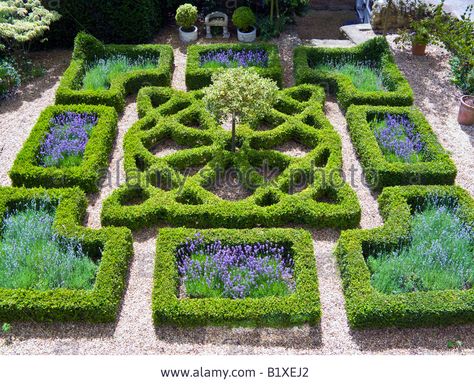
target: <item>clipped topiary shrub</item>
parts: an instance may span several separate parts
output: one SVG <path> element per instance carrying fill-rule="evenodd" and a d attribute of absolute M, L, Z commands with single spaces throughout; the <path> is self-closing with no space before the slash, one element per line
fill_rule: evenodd
<path fill-rule="evenodd" d="M 62 78 L 56 94 L 56 104 L 74 104 L 81 103 L 95 105 L 105 105 L 114 107 L 118 112 L 122 111 L 125 105 L 125 97 L 129 94 L 136 93 L 144 85 L 170 86 L 173 62 L 173 52 L 171 46 L 167 45 L 104 45 L 98 40 L 90 35 L 83 33 L 79 33 L 76 38 L 73 56 L 71 63 Z M 135 59 L 140 58 L 151 58 L 158 63 L 154 68 L 142 70 L 132 70 L 117 75 L 111 79 L 109 90 L 83 90 L 83 79 L 91 63 L 117 56 Z"/>
<path fill-rule="evenodd" d="M 124 228 L 104 228 L 97 230 L 90 229 L 80 226 L 83 220 L 87 206 L 86 198 L 83 192 L 76 188 L 72 189 L 47 189 L 38 188 L 34 189 L 3 187 L 0 190 L 0 213 L 3 219 L 7 213 L 35 199 L 46 198 L 57 205 L 53 227 L 61 238 L 75 239 L 81 243 L 85 252 L 99 262 L 95 283 L 93 289 L 70 289 L 60 288 L 43 291 L 31 289 L 10 289 L 0 288 L 0 319 L 4 321 L 75 321 L 110 322 L 115 320 L 124 290 L 128 263 L 133 253 L 132 238 L 130 231 Z"/>
<path fill-rule="evenodd" d="M 235 26 L 243 32 L 248 32 L 255 26 L 256 22 L 256 18 L 253 12 L 249 7 L 243 6 L 237 8 L 234 12 L 232 17 L 232 21 Z"/>
<path fill-rule="evenodd" d="M 128 184 L 117 189 L 104 203 L 102 217 L 103 225 L 120 225 L 135 229 L 166 222 L 174 226 L 245 228 L 259 226 L 269 227 L 287 225 L 294 222 L 319 228 L 329 227 L 348 228 L 357 226 L 360 219 L 360 208 L 355 192 L 341 179 L 341 145 L 339 137 L 325 117 L 322 108 L 324 94 L 321 88 L 307 84 L 277 92 L 277 100 L 270 114 L 252 123 L 238 125 L 236 129 L 236 152 L 231 152 L 231 133 L 221 127 L 206 109 L 202 101 L 202 90 L 187 93 L 166 88 L 143 88 L 138 95 L 138 110 L 142 119 L 129 130 L 124 140 L 125 166 Z"/>
<path fill-rule="evenodd" d="M 408 82 L 403 76 L 395 63 L 386 39 L 382 37 L 377 37 L 353 48 L 331 48 L 298 46 L 294 52 L 294 63 L 296 84 L 320 84 L 327 88 L 329 92 L 336 94 L 339 104 L 346 110 L 351 104 L 362 105 L 379 105 L 404 106 L 413 104 L 413 93 Z M 363 91 L 357 88 L 349 76 L 340 72 L 342 65 L 353 64 L 356 69 L 349 69 L 353 72 L 375 72 L 374 76 L 379 78 L 380 90 Z M 354 78 L 358 78 L 357 73 Z"/>
<path fill-rule="evenodd" d="M 165 228 L 160 230 L 157 245 L 152 302 L 153 318 L 156 325 L 200 326 L 206 325 L 249 326 L 290 326 L 306 324 L 315 325 L 319 322 L 321 313 L 316 269 L 311 234 L 300 229 L 266 229 L 236 230 L 212 229 L 199 232 L 204 243 L 220 241 L 223 246 L 247 245 L 273 243 L 284 247 L 291 255 L 293 263 L 294 279 L 296 286 L 293 292 L 284 296 L 272 296 L 235 299 L 223 297 L 203 298 L 180 298 L 177 292 L 180 286 L 177 251 L 187 240 L 195 237 L 197 230 L 180 228 L 174 229 Z"/>
<path fill-rule="evenodd" d="M 67 187 L 78 186 L 87 192 L 97 192 L 100 179 L 105 175 L 108 166 L 108 162 L 117 130 L 117 114 L 113 108 L 104 106 L 72 105 L 67 106 L 55 105 L 46 109 L 41 115 L 18 155 L 9 174 L 13 185 L 29 187 Z M 63 126 L 56 128 L 58 132 L 56 136 L 58 143 L 56 147 L 45 142 L 55 142 L 54 135 L 50 133 L 52 126 L 64 123 L 68 126 L 68 117 L 64 116 L 70 113 L 74 114 L 75 124 L 72 133 L 67 136 L 71 139 L 69 148 L 75 150 L 80 146 L 85 146 L 80 162 L 67 166 L 48 163 L 44 163 L 44 156 L 40 155 L 47 144 L 51 146 L 46 150 L 54 157 L 58 158 L 57 152 L 68 153 L 63 137 Z M 86 124 L 86 118 L 82 119 L 83 115 L 94 119 L 94 125 Z"/>
<path fill-rule="evenodd" d="M 177 24 L 182 27 L 184 31 L 190 31 L 193 27 L 196 22 L 198 16 L 198 12 L 197 7 L 191 4 L 188 3 L 180 5 L 177 9 L 175 18 Z"/>
<path fill-rule="evenodd" d="M 189 46 L 187 50 L 186 79 L 187 88 L 191 90 L 196 90 L 211 85 L 212 74 L 228 67 L 253 67 L 260 76 L 273 79 L 281 88 L 283 71 L 280 60 L 277 45 L 257 43 L 259 44 L 225 44 L 193 45 Z M 209 61 L 214 62 L 214 66 L 209 67 L 204 64 Z"/>
<path fill-rule="evenodd" d="M 348 110 L 346 116 L 350 135 L 365 172 L 368 183 L 376 190 L 388 186 L 423 184 L 453 184 L 457 173 L 456 167 L 445 150 L 441 146 L 430 126 L 420 111 L 413 107 L 359 106 L 353 105 Z M 385 132 L 392 130 L 393 133 L 382 133 L 376 134 L 375 129 L 376 123 L 384 120 L 388 117 L 396 121 L 398 117 L 406 121 L 415 139 L 409 139 L 397 130 L 399 128 L 389 128 L 385 124 Z M 418 152 L 413 152 L 411 156 L 418 156 L 413 160 L 404 160 L 400 157 L 390 160 L 383 152 L 380 142 L 391 143 L 392 147 L 396 153 L 404 157 L 408 157 L 407 143 L 414 142 Z"/>
<path fill-rule="evenodd" d="M 374 274 L 369 268 L 367 261 L 370 256 L 380 251 L 400 252 L 400 244 L 410 243 L 412 213 L 418 208 L 425 206 L 430 200 L 435 199 L 441 203 L 453 203 L 464 224 L 471 227 L 474 223 L 474 201 L 466 191 L 456 186 L 407 186 L 385 188 L 379 198 L 380 210 L 385 222 L 384 226 L 370 230 L 357 230 L 343 231 L 337 245 L 336 254 L 343 284 L 346 303 L 346 309 L 350 325 L 354 328 L 398 326 L 403 327 L 445 325 L 469 322 L 474 321 L 474 290 L 471 284 L 463 289 L 415 290 L 421 283 L 414 271 L 401 273 L 407 283 L 411 281 L 413 292 L 387 293 L 376 289 L 372 283 Z M 426 260 L 430 260 L 430 267 L 434 270 L 436 261 L 443 260 L 443 256 L 436 256 L 437 250 L 430 250 L 430 241 L 424 238 Z M 399 263 L 398 271 L 406 269 Z M 472 243 L 472 228 L 470 239 Z M 464 259 L 470 260 L 472 256 Z M 448 262 L 452 257 L 447 257 Z"/>

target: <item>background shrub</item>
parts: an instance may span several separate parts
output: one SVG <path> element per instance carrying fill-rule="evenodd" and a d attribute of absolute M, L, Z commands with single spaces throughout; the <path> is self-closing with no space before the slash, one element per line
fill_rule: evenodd
<path fill-rule="evenodd" d="M 44 5 L 59 12 L 62 16 L 61 20 L 53 26 L 49 35 L 49 40 L 55 44 L 66 45 L 71 45 L 77 33 L 81 31 L 86 31 L 107 43 L 143 43 L 151 40 L 162 24 L 163 0 L 157 0 L 114 0 L 64 0 L 56 1 L 42 0 Z"/>
<path fill-rule="evenodd" d="M 0 59 L 0 99 L 5 97 L 12 92 L 18 87 L 20 86 L 21 82 L 21 77 L 12 61 L 7 59 Z"/>

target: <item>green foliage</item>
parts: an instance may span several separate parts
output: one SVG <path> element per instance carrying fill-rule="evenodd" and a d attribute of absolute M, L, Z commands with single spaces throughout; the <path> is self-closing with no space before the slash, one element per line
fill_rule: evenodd
<path fill-rule="evenodd" d="M 282 14 L 279 18 L 272 21 L 267 15 L 263 15 L 257 19 L 257 27 L 259 31 L 259 35 L 260 39 L 266 41 L 271 39 L 279 37 L 281 33 L 285 30 L 286 26 L 292 22 L 291 18 Z"/>
<path fill-rule="evenodd" d="M 81 103 L 95 105 L 105 105 L 114 107 L 118 112 L 122 111 L 125 105 L 125 97 L 129 94 L 136 93 L 143 85 L 170 86 L 173 62 L 173 52 L 171 46 L 165 45 L 105 45 L 90 35 L 83 33 L 79 33 L 76 38 L 74 51 L 71 63 L 62 78 L 56 94 L 56 104 L 74 104 Z M 119 55 L 128 57 L 132 59 L 140 57 L 158 59 L 158 65 L 152 69 L 136 70 L 120 74 L 113 78 L 109 90 L 83 90 L 83 82 L 85 74 L 91 63 L 101 59 L 105 59 Z"/>
<path fill-rule="evenodd" d="M 158 238 L 155 266 L 152 302 L 153 318 L 156 325 L 196 326 L 209 325 L 248 326 L 290 326 L 306 324 L 315 325 L 319 322 L 321 314 L 318 290 L 317 274 L 311 236 L 308 232 L 300 229 L 254 229 L 248 230 L 218 229 L 200 231 L 206 242 L 219 240 L 226 245 L 251 244 L 268 241 L 288 247 L 294 260 L 294 274 L 296 281 L 296 290 L 287 296 L 237 299 L 221 298 L 193 298 L 179 299 L 176 291 L 179 285 L 179 276 L 176 263 L 176 250 L 188 237 L 192 238 L 196 234 L 197 230 L 181 228 L 173 229 L 165 228 L 160 230 Z"/>
<path fill-rule="evenodd" d="M 410 22 L 409 29 L 401 30 L 399 32 L 399 36 L 394 41 L 401 46 L 405 46 L 405 44 L 409 43 L 413 45 L 427 45 L 431 43 L 437 43 L 436 34 L 435 36 L 430 18 L 426 17 L 418 20 L 413 20 Z"/>
<path fill-rule="evenodd" d="M 408 241 L 401 243 L 398 247 L 387 250 L 383 249 L 370 255 L 367 260 L 369 268 L 372 274 L 371 278 L 372 286 L 380 292 L 396 294 L 406 292 L 458 289 L 470 289 L 474 283 L 474 236 L 470 227 L 466 225 L 459 215 L 455 204 L 442 198 L 432 198 L 423 208 L 417 209 L 410 222 L 410 235 Z"/>
<path fill-rule="evenodd" d="M 0 241 L 0 288 L 48 290 L 57 288 L 76 289 L 91 289 L 94 283 L 98 266 L 95 262 L 84 253 L 80 241 L 62 238 L 55 233 L 52 227 L 54 219 L 55 205 L 50 202 L 48 198 L 41 198 L 5 215 L 3 222 L 2 237 Z"/>
<path fill-rule="evenodd" d="M 55 11 L 49 11 L 42 5 L 40 0 L 5 0 L 0 3 L 0 39 L 7 47 L 12 48 L 23 47 L 27 44 L 35 40 L 41 39 L 49 29 L 51 24 L 60 19 L 60 14 Z"/>
<path fill-rule="evenodd" d="M 122 55 L 99 60 L 88 65 L 88 68 L 86 69 L 83 81 L 83 90 L 105 90 L 109 89 L 112 82 L 116 77 L 128 72 L 150 70 L 158 66 L 158 60 L 155 58 L 140 57 L 132 59 Z"/>
<path fill-rule="evenodd" d="M 62 238 L 80 240 L 85 252 L 99 264 L 94 286 L 91 290 L 76 290 L 60 288 L 45 291 L 33 290 L 0 288 L 0 319 L 11 321 L 76 321 L 109 322 L 115 320 L 124 290 L 128 262 L 133 253 L 132 246 L 132 237 L 129 230 L 122 228 L 104 228 L 97 230 L 85 228 L 81 226 L 87 207 L 87 201 L 83 192 L 76 188 L 72 189 L 48 189 L 38 188 L 34 189 L 4 187 L 0 189 L 0 213 L 3 217 L 10 212 L 36 199 L 47 197 L 57 205 L 53 226 L 54 231 Z"/>
<path fill-rule="evenodd" d="M 419 111 L 412 107 L 357 106 L 353 105 L 348 110 L 346 116 L 352 141 L 359 157 L 368 182 L 374 190 L 388 186 L 422 184 L 453 184 L 456 176 L 456 168 L 446 151 L 442 148 L 427 121 Z M 421 141 L 425 144 L 423 160 L 415 163 L 391 162 L 384 156 L 371 127 L 371 122 L 375 119 L 382 119 L 386 114 L 397 115 L 406 115 L 421 137 Z"/>
<path fill-rule="evenodd" d="M 164 12 L 162 0 L 142 0 L 138 1 L 134 0 L 62 0 L 58 1 L 45 1 L 46 6 L 56 10 L 63 16 L 59 22 L 54 24 L 49 35 L 49 40 L 55 44 L 71 46 L 78 32 L 86 31 L 107 43 L 127 43 L 131 44 L 144 43 L 151 41 L 162 24 Z"/>
<path fill-rule="evenodd" d="M 18 155 L 9 174 L 13 185 L 31 187 L 65 187 L 78 186 L 88 192 L 97 192 L 100 179 L 106 174 L 109 156 L 111 152 L 117 129 L 117 114 L 113 108 L 104 106 L 72 105 L 67 106 L 55 105 L 43 111 Z M 98 122 L 93 128 L 80 164 L 76 166 L 58 168 L 41 166 L 38 157 L 43 140 L 49 131 L 52 119 L 59 114 L 67 111 L 82 113 L 97 114 Z"/>
<path fill-rule="evenodd" d="M 209 68 L 201 67 L 200 62 L 201 55 L 210 51 L 231 49 L 235 51 L 242 50 L 264 50 L 268 52 L 269 59 L 267 67 L 256 67 L 255 69 L 258 74 L 263 77 L 273 79 L 281 88 L 282 84 L 283 70 L 280 62 L 278 46 L 269 44 L 221 44 L 199 45 L 190 45 L 187 50 L 186 79 L 186 85 L 189 90 L 196 90 L 210 85 L 212 76 L 215 72 L 223 71 L 223 68 Z"/>
<path fill-rule="evenodd" d="M 7 323 L 3 323 L 2 326 L 2 332 L 3 334 L 7 334 L 11 332 L 11 324 Z"/>
<path fill-rule="evenodd" d="M 452 15 L 446 13 L 443 9 L 443 2 L 435 8 L 435 9 L 429 20 L 437 38 L 453 55 L 453 59 L 451 62 L 451 66 L 454 78 L 454 83 L 460 87 L 460 89 L 466 93 L 474 93 L 474 36 L 473 32 L 474 28 L 474 23 L 471 19 L 473 5 L 469 6 L 461 18 L 457 18 Z"/>
<path fill-rule="evenodd" d="M 249 8 L 251 7 L 243 6 L 235 9 L 232 16 L 232 21 L 235 26 L 243 32 L 249 32 L 255 26 L 256 22 L 256 18 L 254 12 Z"/>
<path fill-rule="evenodd" d="M 20 75 L 12 61 L 5 59 L 0 59 L 0 98 L 4 98 L 14 91 L 21 83 L 21 79 Z"/>
<path fill-rule="evenodd" d="M 198 8 L 191 4 L 187 3 L 179 6 L 176 11 L 176 23 L 184 29 L 188 30 L 192 28 L 196 22 L 198 14 Z"/>
<path fill-rule="evenodd" d="M 474 289 L 412 292 L 396 294 L 386 294 L 377 291 L 371 284 L 371 273 L 366 261 L 367 257 L 381 249 L 389 249 L 398 247 L 401 241 L 405 241 L 410 237 L 412 214 L 417 207 L 423 206 L 434 197 L 449 199 L 457 203 L 462 220 L 470 225 L 474 225 L 474 201 L 466 191 L 456 186 L 408 186 L 385 188 L 378 200 L 381 213 L 384 220 L 384 226 L 370 230 L 357 230 L 343 231 L 336 247 L 336 255 L 342 279 L 346 304 L 346 309 L 350 325 L 354 328 L 398 326 L 396 327 L 446 325 L 474 321 Z"/>
<path fill-rule="evenodd" d="M 345 109 L 354 104 L 405 106 L 413 104 L 413 93 L 408 82 L 403 76 L 395 63 L 387 42 L 384 37 L 377 37 L 353 48 L 327 48 L 298 46 L 294 52 L 294 61 L 296 84 L 308 83 L 313 84 L 321 84 L 328 88 L 329 92 L 336 94 L 339 104 Z M 318 70 L 318 65 L 330 62 L 345 62 L 343 61 L 355 63 L 367 62 L 371 63 L 380 69 L 384 85 L 387 90 L 367 92 L 358 90 L 349 77 L 343 74 Z"/>
<path fill-rule="evenodd" d="M 102 212 L 103 225 L 119 225 L 137 229 L 165 222 L 174 226 L 243 228 L 259 226 L 271 227 L 287 225 L 295 222 L 320 228 L 328 227 L 345 228 L 358 226 L 360 218 L 360 207 L 354 191 L 342 179 L 339 172 L 342 162 L 340 139 L 323 113 L 324 93 L 321 87 L 309 85 L 301 85 L 278 92 L 277 100 L 270 114 L 256 123 L 238 125 L 236 131 L 239 142 L 238 152 L 230 153 L 231 134 L 218 125 L 202 103 L 202 91 L 186 93 L 167 88 L 142 88 L 137 99 L 139 115 L 142 119 L 130 128 L 124 139 L 124 164 L 128 184 L 119 188 L 105 201 Z M 212 186 L 224 171 L 238 170 L 241 184 L 249 193 L 248 197 L 237 201 L 225 200 L 212 192 Z M 186 149 L 161 157 L 154 156 L 152 149 L 166 140 L 173 141 Z M 274 149 L 294 140 L 309 150 L 303 157 L 290 156 Z M 270 170 L 275 170 L 281 174 L 267 179 L 259 172 L 266 164 Z M 191 176 L 186 172 L 193 167 L 200 171 Z"/>

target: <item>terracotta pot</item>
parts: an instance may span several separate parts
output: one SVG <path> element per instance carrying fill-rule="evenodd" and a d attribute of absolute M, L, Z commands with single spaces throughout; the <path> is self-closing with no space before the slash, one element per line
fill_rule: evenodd
<path fill-rule="evenodd" d="M 418 56 L 424 56 L 426 51 L 426 44 L 414 44 L 416 43 L 412 44 L 412 54 Z"/>
<path fill-rule="evenodd" d="M 474 96 L 465 95 L 460 98 L 460 107 L 458 117 L 458 123 L 464 125 L 474 125 Z"/>

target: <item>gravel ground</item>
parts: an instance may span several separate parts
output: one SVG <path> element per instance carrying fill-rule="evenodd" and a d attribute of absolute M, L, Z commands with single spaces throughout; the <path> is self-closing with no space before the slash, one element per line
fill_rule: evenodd
<path fill-rule="evenodd" d="M 395 329 L 351 331 L 346 318 L 341 284 L 333 252 L 339 233 L 332 230 L 312 231 L 318 271 L 323 316 L 320 327 L 312 328 L 306 327 L 286 329 L 202 328 L 190 329 L 154 328 L 151 318 L 151 305 L 152 277 L 157 229 L 146 229 L 134 234 L 135 254 L 129 270 L 128 285 L 118 320 L 115 324 L 96 325 L 84 324 L 55 324 L 15 323 L 10 338 L 0 340 L 0 353 L 7 354 L 347 354 L 370 353 L 408 354 L 458 353 L 474 353 L 474 325 L 427 329 Z M 417 103 L 437 133 L 442 144 L 451 152 L 459 170 L 458 183 L 474 194 L 472 178 L 474 171 L 473 128 L 459 126 L 456 121 L 459 92 L 450 84 L 446 56 L 443 51 L 430 49 L 427 58 L 415 58 L 401 50 L 395 50 L 396 61 L 413 86 Z M 41 111 L 53 102 L 59 76 L 67 65 L 70 53 L 64 50 L 38 54 L 38 60 L 46 64 L 49 75 L 21 89 L 17 96 L 0 104 L 0 131 L 1 135 L 0 176 L 2 186 L 10 184 L 7 174 L 16 155 Z M 343 170 L 347 180 L 357 192 L 362 208 L 361 228 L 371 228 L 381 224 L 375 196 L 364 184 L 361 169 L 350 140 L 344 116 L 335 101 L 329 98 L 325 107 L 327 116 L 341 137 L 343 150 Z M 100 228 L 100 211 L 102 202 L 124 178 L 122 144 L 124 133 L 137 119 L 134 97 L 130 97 L 125 112 L 120 118 L 118 134 L 107 177 L 102 183 L 100 195 L 91 196 L 86 225 Z M 176 66 L 172 84 L 175 88 L 184 90 L 185 47 L 177 42 L 175 29 L 171 28 L 162 32 L 156 42 L 173 44 Z M 294 31 L 282 36 L 278 42 L 285 66 L 291 64 L 291 48 L 300 42 Z M 286 66 L 284 85 L 289 86 L 293 84 L 291 67 Z M 460 349 L 448 350 L 446 342 L 459 340 L 464 344 Z M 208 42 L 202 39 L 198 43 Z"/>

